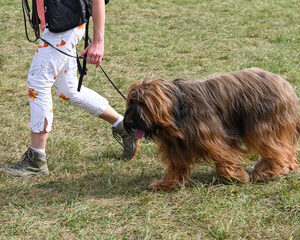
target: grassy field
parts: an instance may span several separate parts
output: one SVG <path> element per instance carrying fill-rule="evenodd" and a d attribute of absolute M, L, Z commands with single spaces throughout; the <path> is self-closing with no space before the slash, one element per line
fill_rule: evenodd
<path fill-rule="evenodd" d="M 266 183 L 244 184 L 226 184 L 218 178 L 212 166 L 200 166 L 194 170 L 191 180 L 186 187 L 168 193 L 152 193 L 147 188 L 152 180 L 162 178 L 165 168 L 156 155 L 156 144 L 144 140 L 134 161 L 127 162 L 117 159 L 122 148 L 112 139 L 110 125 L 54 96 L 54 125 L 48 141 L 47 151 L 51 175 L 21 180 L 0 175 L 0 239 L 183 239 L 247 239 L 300 240 L 300 189 L 299 172 Z M 131 83 L 137 80 L 160 77 L 170 80 L 180 77 L 187 79 L 201 78 L 214 73 L 226 72 L 254 66 L 282 75 L 293 85 L 300 97 L 300 21 L 299 0 L 149 0 L 112 0 L 107 9 L 105 60 L 102 66 L 125 94 Z M 21 10 L 21 0 L 0 0 L 0 125 L 0 167 L 7 166 L 17 161 L 30 144 L 29 129 L 30 112 L 27 97 L 26 79 L 36 45 L 26 41 Z M 105 96 L 118 111 L 124 113 L 125 105 L 123 100 L 107 81 L 99 70 L 91 66 L 84 84 Z M 247 168 L 251 168 L 259 158 L 255 154 L 246 159 Z"/>

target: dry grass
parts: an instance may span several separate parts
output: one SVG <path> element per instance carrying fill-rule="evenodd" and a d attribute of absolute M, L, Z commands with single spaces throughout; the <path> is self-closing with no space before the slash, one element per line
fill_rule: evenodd
<path fill-rule="evenodd" d="M 169 193 L 152 193 L 146 189 L 153 179 L 162 177 L 165 168 L 155 156 L 156 148 L 155 143 L 144 141 L 136 159 L 131 162 L 124 162 L 117 159 L 121 149 L 111 136 L 110 125 L 59 99 L 54 96 L 55 118 L 47 149 L 51 175 L 21 180 L 0 176 L 0 239 L 245 239 L 249 240 L 264 239 L 300 239 L 300 193 L 299 172 L 266 183 L 252 184 L 226 184 L 218 179 L 213 168 L 209 166 L 202 166 L 196 169 L 188 186 Z M 107 7 L 106 44 L 105 60 L 102 65 L 124 93 L 133 81 L 146 78 L 162 77 L 170 80 L 179 77 L 187 79 L 203 77 L 213 73 L 230 71 L 255 66 L 283 75 L 291 82 L 300 96 L 300 16 L 298 0 L 270 0 L 266 1 L 242 0 L 200 0 L 124 0 L 112 1 Z M 0 0 L 0 96 L 1 126 L 0 139 L 1 167 L 17 161 L 29 145 L 29 106 L 26 94 L 26 77 L 36 45 L 26 42 L 25 37 L 20 2 L 16 0 Z M 124 112 L 124 101 L 109 84 L 101 72 L 90 66 L 89 74 L 84 83 L 107 98 L 118 111 Z M 248 167 L 253 166 L 258 157 L 254 155 L 247 160 Z"/>

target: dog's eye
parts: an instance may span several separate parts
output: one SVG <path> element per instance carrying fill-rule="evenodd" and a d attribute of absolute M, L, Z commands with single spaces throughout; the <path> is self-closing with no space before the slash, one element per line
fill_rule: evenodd
<path fill-rule="evenodd" d="M 138 104 L 139 105 L 143 107 L 145 107 L 147 105 L 143 102 L 137 102 Z"/>
<path fill-rule="evenodd" d="M 131 100 L 133 101 L 130 101 L 129 105 L 138 105 L 142 107 L 145 107 L 147 105 L 143 102 L 142 102 L 135 100 Z"/>

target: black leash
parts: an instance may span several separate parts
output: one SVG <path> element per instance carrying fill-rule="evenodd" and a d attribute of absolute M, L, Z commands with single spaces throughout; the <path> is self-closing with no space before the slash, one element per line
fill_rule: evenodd
<path fill-rule="evenodd" d="M 114 83 L 109 77 L 100 64 L 99 66 L 106 77 L 112 85 L 123 98 L 126 102 L 126 98 L 123 94 Z"/>
<path fill-rule="evenodd" d="M 27 37 L 28 41 L 32 42 L 36 42 L 40 37 L 40 32 L 39 23 L 40 23 L 37 11 L 36 1 L 32 1 L 32 17 L 30 17 L 30 8 L 27 0 L 22 0 L 22 6 L 24 21 L 26 37 Z M 28 18 L 28 21 L 30 25 L 34 32 L 35 38 L 35 40 L 31 40 L 29 37 L 28 33 L 26 17 Z"/>

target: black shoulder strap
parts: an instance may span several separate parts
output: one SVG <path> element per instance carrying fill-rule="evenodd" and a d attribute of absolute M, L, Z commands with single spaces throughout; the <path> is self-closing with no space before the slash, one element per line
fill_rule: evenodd
<path fill-rule="evenodd" d="M 87 54 L 85 54 L 83 60 L 82 67 L 79 58 L 77 58 L 77 60 L 78 70 L 80 75 L 78 85 L 77 91 L 80 92 L 80 91 L 82 84 L 84 76 L 87 74 L 87 69 L 86 64 L 87 66 L 86 57 L 87 59 Z M 85 50 L 88 46 L 89 36 L 88 29 L 89 31 L 89 19 L 86 24 L 86 27 L 84 48 Z"/>

